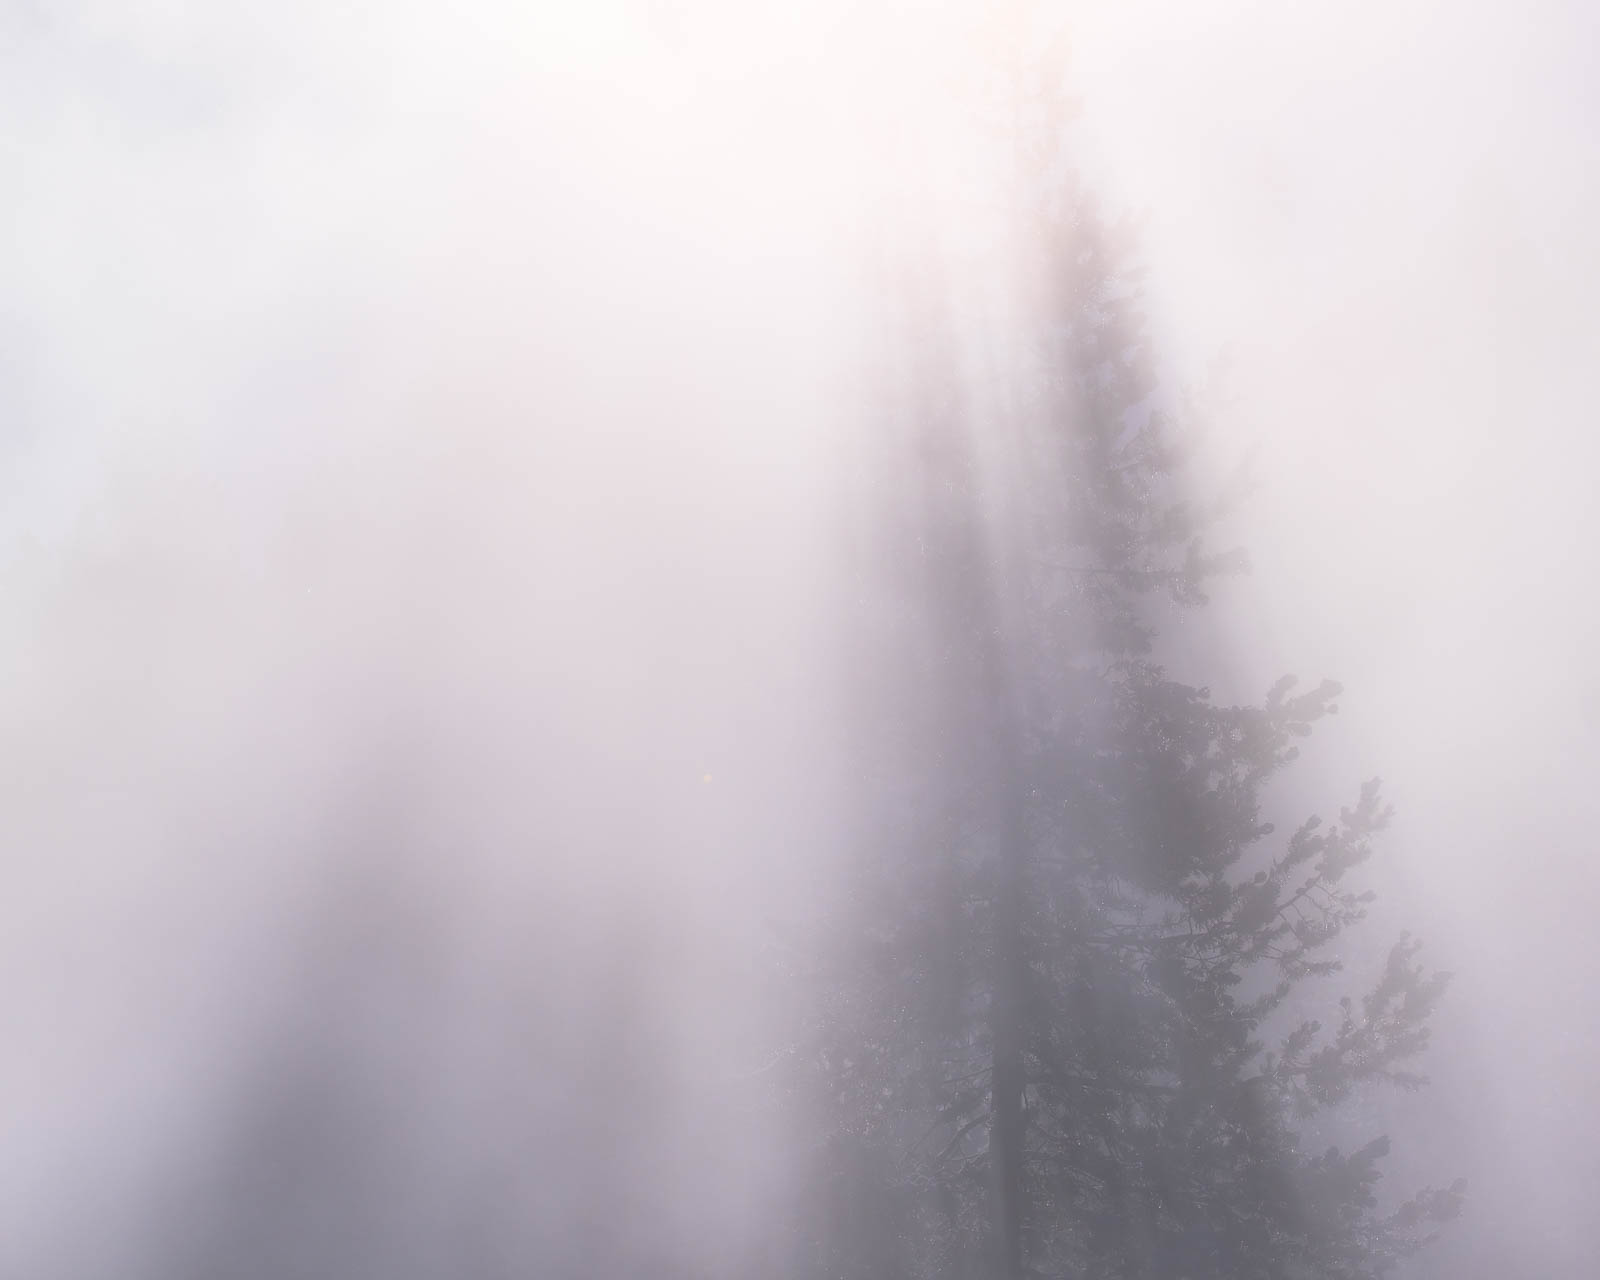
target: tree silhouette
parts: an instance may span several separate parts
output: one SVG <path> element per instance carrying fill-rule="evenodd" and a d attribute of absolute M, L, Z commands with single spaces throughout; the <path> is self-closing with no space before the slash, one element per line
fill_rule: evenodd
<path fill-rule="evenodd" d="M 929 271 L 900 293 L 895 384 L 882 414 L 896 440 L 852 633 L 864 679 L 856 745 L 864 821 L 807 1038 L 794 1055 L 790 1095 L 818 1125 L 792 1253 L 797 1273 L 843 1277 L 1365 1277 L 1383 1274 L 1458 1210 L 1463 1187 L 1425 1191 L 1387 1213 L 1374 1196 L 1384 1137 L 1351 1152 L 1306 1150 L 1295 1125 L 1373 1080 L 1420 1086 L 1408 1064 L 1427 1043 L 1427 1021 L 1448 977 L 1425 972 L 1403 936 L 1365 998 L 1342 1001 L 1330 1029 L 1291 1015 L 1317 996 L 1307 982 L 1339 971 L 1338 945 L 1373 895 L 1351 886 L 1390 815 L 1374 780 L 1327 826 L 1313 816 L 1283 839 L 1262 816 L 1263 788 L 1296 757 L 1296 742 L 1336 708 L 1339 686 L 1278 681 L 1258 705 L 1230 706 L 1173 677 L 1153 654 L 1176 644 L 1214 576 L 1244 567 L 1243 553 L 1207 543 L 1224 503 L 1191 498 L 1183 463 L 1184 421 L 1158 406 L 1132 237 L 1057 169 L 1060 149 L 1052 111 L 1026 113 L 1030 85 L 1018 80 L 998 137 L 1016 156 L 1005 216 L 1014 253 L 983 276 L 987 311 Z"/>

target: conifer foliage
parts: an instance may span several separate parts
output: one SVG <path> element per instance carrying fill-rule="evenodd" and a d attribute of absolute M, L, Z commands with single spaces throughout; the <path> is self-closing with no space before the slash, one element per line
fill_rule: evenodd
<path fill-rule="evenodd" d="M 1263 788 L 1295 759 L 1297 742 L 1336 707 L 1339 686 L 1279 680 L 1257 705 L 1227 705 L 1170 675 L 1155 654 L 1174 651 L 1213 578 L 1243 565 L 1205 540 L 1217 509 L 1187 497 L 1180 420 L 1150 408 L 1155 382 L 1131 242 L 1068 183 L 1023 183 L 1026 244 L 1004 357 L 974 376 L 949 298 L 907 307 L 891 512 L 880 524 L 854 636 L 878 684 L 863 691 L 858 765 L 864 818 L 834 942 L 814 979 L 822 995 L 786 1080 L 814 1131 L 791 1253 L 794 1274 L 852 1280 L 1078 1277 L 1177 1280 L 1380 1277 L 1459 1209 L 1461 1185 L 1380 1208 L 1376 1189 L 1386 1138 L 1349 1151 L 1309 1149 L 1298 1127 L 1373 1081 L 1409 1087 L 1447 976 L 1424 971 L 1411 938 L 1395 943 L 1374 987 L 1321 1022 L 1295 1015 L 1322 998 L 1371 896 L 1357 881 L 1390 815 L 1374 780 L 1328 824 L 1313 816 L 1284 834 L 1262 818 Z"/>

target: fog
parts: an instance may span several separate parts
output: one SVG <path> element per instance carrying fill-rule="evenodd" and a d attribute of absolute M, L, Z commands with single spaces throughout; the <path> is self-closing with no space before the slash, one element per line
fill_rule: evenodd
<path fill-rule="evenodd" d="M 842 637 L 864 591 L 860 529 L 885 495 L 876 385 L 884 283 L 910 262 L 960 307 L 994 232 L 971 198 L 991 163 L 964 115 L 983 59 L 1020 29 L 956 5 L 541 5 L 61 3 L 0 8 L 0 493 L 5 780 L 1 1270 L 34 1276 L 756 1275 L 773 1268 L 763 1225 L 784 1215 L 806 1133 L 761 1090 L 810 992 L 771 981 L 826 933 L 861 819 L 853 707 L 876 678 Z M 1066 5 L 1073 163 L 1109 209 L 1136 215 L 1164 396 L 1190 393 L 1207 430 L 1194 481 L 1203 488 L 1249 457 L 1257 486 L 1224 531 L 1252 549 L 1253 572 L 1225 582 L 1176 667 L 1231 699 L 1257 698 L 1283 671 L 1341 680 L 1346 694 L 1273 804 L 1294 814 L 1381 772 L 1399 815 L 1372 880 L 1382 900 L 1345 961 L 1359 985 L 1403 927 L 1455 978 L 1423 1063 L 1431 1088 L 1370 1103 L 1396 1143 L 1387 1176 L 1406 1186 L 1469 1179 L 1466 1212 L 1411 1264 L 1416 1276 L 1583 1275 L 1600 1135 L 1585 1080 L 1600 1043 L 1593 965 L 1596 676 L 1594 449 L 1586 426 L 1600 349 L 1594 16 L 1581 4 L 1259 4 Z"/>
<path fill-rule="evenodd" d="M 1168 335 L 1196 382 L 1216 379 L 1216 435 L 1254 454 L 1261 484 L 1246 518 L 1255 571 L 1230 593 L 1232 640 L 1258 667 L 1335 674 L 1346 686 L 1341 722 L 1315 750 L 1324 770 L 1382 772 L 1400 815 L 1385 897 L 1458 975 L 1426 1067 L 1435 1080 L 1393 1123 L 1433 1163 L 1462 1169 L 1472 1181 L 1471 1208 L 1426 1264 L 1442 1275 L 1579 1274 L 1594 1253 L 1582 1212 L 1596 1190 L 1596 1119 L 1581 1081 L 1600 1044 L 1600 1011 L 1589 989 L 1596 880 L 1587 863 L 1597 804 L 1585 777 L 1594 754 L 1597 528 L 1585 493 L 1596 459 L 1583 408 L 1594 399 L 1596 246 L 1594 15 L 1581 5 L 1382 6 L 1126 6 L 1082 31 L 1076 61 L 1104 160 L 1126 201 L 1147 214 L 1145 241 Z"/>

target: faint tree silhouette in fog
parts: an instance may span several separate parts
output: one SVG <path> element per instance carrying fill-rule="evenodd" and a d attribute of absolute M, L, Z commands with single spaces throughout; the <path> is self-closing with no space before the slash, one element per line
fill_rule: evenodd
<path fill-rule="evenodd" d="M 1285 837 L 1261 818 L 1262 792 L 1341 692 L 1331 681 L 1304 690 L 1285 677 L 1255 706 L 1229 706 L 1172 677 L 1152 655 L 1182 645 L 1183 618 L 1205 604 L 1208 579 L 1244 567 L 1243 554 L 1206 543 L 1220 506 L 1189 497 L 1182 460 L 1183 423 L 1158 408 L 1132 239 L 1054 168 L 1060 148 L 1052 127 L 1030 134 L 1017 111 L 1003 140 L 1020 158 L 1008 219 L 1021 254 L 984 285 L 1004 299 L 984 341 L 960 287 L 919 281 L 901 292 L 896 382 L 883 416 L 895 443 L 853 632 L 861 678 L 858 762 L 863 820 L 833 947 L 819 974 L 816 1020 L 793 1057 L 792 1097 L 818 1124 L 792 1244 L 795 1274 L 837 1277 L 1361 1277 L 1381 1275 L 1457 1211 L 1463 1188 L 1424 1191 L 1387 1213 L 1374 1195 L 1386 1138 L 1350 1151 L 1305 1149 L 1295 1126 L 1370 1081 L 1423 1084 L 1410 1069 L 1447 976 L 1425 972 L 1403 936 L 1365 997 L 1339 1002 L 1328 1026 L 1288 1015 L 1317 994 L 1302 985 L 1340 970 L 1337 946 L 1372 896 L 1351 885 L 1390 815 L 1374 780 L 1329 825 L 1312 816 Z"/>

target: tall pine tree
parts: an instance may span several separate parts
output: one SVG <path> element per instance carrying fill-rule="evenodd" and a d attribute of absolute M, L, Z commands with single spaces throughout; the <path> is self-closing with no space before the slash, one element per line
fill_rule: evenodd
<path fill-rule="evenodd" d="M 858 744 L 863 816 L 837 935 L 819 971 L 816 1020 L 790 1060 L 789 1089 L 817 1126 L 791 1256 L 796 1274 L 846 1278 L 1063 1276 L 1149 1278 L 1381 1276 L 1457 1209 L 1462 1188 L 1425 1192 L 1385 1213 L 1374 1195 L 1383 1137 L 1349 1152 L 1308 1150 L 1296 1125 L 1374 1079 L 1417 1086 L 1406 1065 L 1421 1049 L 1446 977 L 1425 973 L 1403 937 L 1362 1000 L 1341 1002 L 1329 1027 L 1287 1016 L 1320 993 L 1306 983 L 1339 970 L 1335 942 L 1362 919 L 1370 895 L 1351 886 L 1389 815 L 1374 781 L 1327 827 L 1313 816 L 1284 838 L 1261 818 L 1263 788 L 1295 757 L 1297 741 L 1334 708 L 1339 687 L 1279 681 L 1258 705 L 1232 706 L 1174 678 L 1155 658 L 1158 624 L 1204 605 L 1207 580 L 1243 564 L 1204 540 L 1217 508 L 1186 499 L 1179 421 L 1151 407 L 1154 378 L 1131 241 L 1055 170 L 1056 138 L 1027 133 L 1020 110 L 1008 117 L 1017 175 L 1006 214 L 1013 257 L 986 279 L 981 302 L 939 287 L 902 293 L 892 482 L 855 626 L 867 682 Z"/>

